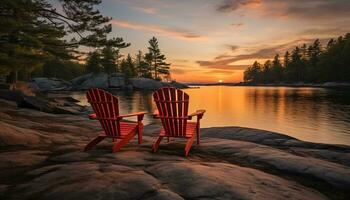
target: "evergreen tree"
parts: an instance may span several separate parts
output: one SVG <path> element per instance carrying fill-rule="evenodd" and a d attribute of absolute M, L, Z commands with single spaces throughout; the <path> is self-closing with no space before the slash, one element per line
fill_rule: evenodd
<path fill-rule="evenodd" d="M 322 49 L 319 39 L 315 40 L 313 44 L 309 46 L 307 50 L 307 54 L 308 58 L 306 68 L 307 68 L 305 73 L 306 79 L 306 81 L 311 82 L 315 82 L 317 81 L 317 77 L 319 73 L 317 66 L 316 66 L 319 60 L 319 57 L 321 53 L 321 47 Z"/>
<path fill-rule="evenodd" d="M 287 50 L 284 56 L 284 68 L 280 63 L 278 55 L 277 54 L 272 62 L 272 69 L 270 69 L 271 62 L 267 61 L 262 69 L 260 64 L 256 62 L 250 67 L 245 70 L 244 75 L 244 81 L 255 83 L 274 83 L 283 81 L 292 82 L 292 83 L 301 81 L 308 82 L 350 82 L 350 35 L 349 33 L 344 36 L 340 36 L 337 40 L 332 39 L 328 42 L 327 47 L 323 50 L 320 42 L 317 38 L 309 47 L 305 44 L 300 47 L 296 47 L 293 51 L 291 56 Z"/>
<path fill-rule="evenodd" d="M 302 80 L 301 73 L 302 64 L 301 57 L 300 49 L 301 48 L 297 47 L 293 50 L 291 57 L 291 60 L 288 66 L 287 68 L 286 66 L 286 72 L 287 80 L 290 82 L 295 82 L 300 81 Z"/>
<path fill-rule="evenodd" d="M 127 57 L 127 58 L 122 60 L 121 65 L 121 72 L 124 73 L 126 80 L 127 83 L 130 80 L 128 79 L 136 76 L 135 64 L 134 66 L 134 64 L 130 55 L 129 53 Z"/>
<path fill-rule="evenodd" d="M 268 60 L 264 63 L 262 73 L 261 79 L 262 77 L 262 82 L 265 83 L 270 83 L 272 78 L 271 75 L 272 77 L 272 64 L 271 60 Z"/>
<path fill-rule="evenodd" d="M 100 53 L 99 55 L 98 51 L 92 51 L 94 52 L 90 52 L 87 58 L 86 67 L 86 71 L 90 73 L 90 72 L 95 73 L 101 72 L 101 68 Z"/>
<path fill-rule="evenodd" d="M 123 56 L 120 52 L 120 51 L 118 48 L 115 52 L 115 56 L 117 68 L 116 69 L 117 72 L 121 72 L 121 59 Z"/>
<path fill-rule="evenodd" d="M 4 74 L 9 74 L 8 79 L 9 82 L 16 82 L 18 72 L 23 70 L 27 72 L 41 66 L 46 62 L 54 57 L 65 60 L 69 60 L 78 55 L 77 47 L 81 45 L 91 47 L 100 47 L 107 44 L 107 43 L 114 47 L 129 45 L 123 42 L 122 38 L 117 38 L 107 39 L 107 34 L 111 32 L 111 24 L 108 23 L 110 18 L 102 16 L 94 7 L 102 2 L 99 0 L 60 0 L 56 2 L 41 0 L 2 0 L 0 4 L 0 41 L 1 45 L 0 52 L 0 72 Z M 68 41 L 67 38 L 73 38 Z"/>
<path fill-rule="evenodd" d="M 284 67 L 287 68 L 290 62 L 290 55 L 289 51 L 286 51 L 285 55 L 284 56 Z"/>
<path fill-rule="evenodd" d="M 256 61 L 255 61 L 252 66 L 247 69 L 244 73 L 244 81 L 246 82 L 259 83 L 261 81 L 260 78 L 262 70 L 261 69 L 261 64 Z"/>
<path fill-rule="evenodd" d="M 102 51 L 101 65 L 105 73 L 109 74 L 117 72 L 117 59 L 116 61 L 117 53 L 111 46 L 107 46 L 103 48 Z"/>
<path fill-rule="evenodd" d="M 136 62 L 135 62 L 137 74 L 138 77 L 149 78 L 153 77 L 152 76 L 151 73 L 151 69 L 150 65 L 146 62 L 145 61 L 144 57 L 141 51 L 138 51 L 137 55 L 136 53 Z"/>
<path fill-rule="evenodd" d="M 271 80 L 272 82 L 277 83 L 281 82 L 281 81 L 283 78 L 283 68 L 279 58 L 279 54 L 276 54 L 273 61 L 272 60 Z"/>
<path fill-rule="evenodd" d="M 166 75 L 170 73 L 169 68 L 170 64 L 165 62 L 166 58 L 165 55 L 161 54 L 161 52 L 158 45 L 158 40 L 154 37 L 150 40 L 149 41 L 149 45 L 148 50 L 149 52 L 145 55 L 145 59 L 146 61 L 152 69 L 153 71 L 153 78 L 157 80 L 161 80 L 161 75 Z"/>
<path fill-rule="evenodd" d="M 61 60 L 61 59 L 54 58 L 54 59 L 48 61 L 41 67 L 36 69 L 32 72 L 32 76 L 35 77 L 52 77 L 62 79 L 69 81 L 72 79 L 85 73 L 85 66 L 77 62 Z"/>

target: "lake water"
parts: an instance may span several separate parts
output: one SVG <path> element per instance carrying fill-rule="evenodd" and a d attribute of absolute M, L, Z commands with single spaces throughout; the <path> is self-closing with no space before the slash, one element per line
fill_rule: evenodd
<path fill-rule="evenodd" d="M 219 86 L 203 86 L 199 88 L 186 89 L 185 92 L 189 94 L 190 98 L 190 113 L 198 109 L 205 109 L 206 111 L 200 127 L 238 126 L 256 128 L 283 133 L 302 140 L 316 142 L 324 143 L 345 144 L 350 145 L 350 93 L 349 89 L 299 88 L 277 87 L 241 87 Z M 155 108 L 152 98 L 152 92 L 125 92 L 115 91 L 114 94 L 119 98 L 121 113 L 127 113 L 141 111 L 146 111 L 151 114 Z M 88 105 L 85 96 L 85 92 L 73 92 L 72 97 L 80 100 L 82 105 Z M 150 114 L 145 116 L 145 124 L 158 123 L 158 120 L 153 119 Z"/>

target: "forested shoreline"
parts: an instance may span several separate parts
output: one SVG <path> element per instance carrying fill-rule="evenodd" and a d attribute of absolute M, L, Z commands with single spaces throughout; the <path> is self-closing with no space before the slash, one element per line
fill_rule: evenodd
<path fill-rule="evenodd" d="M 116 73 L 123 73 L 126 79 L 135 77 L 140 78 L 148 78 L 160 81 L 165 80 L 170 81 L 170 63 L 166 63 L 166 58 L 159 48 L 157 37 L 150 38 L 147 49 L 144 54 L 140 49 L 134 57 L 129 53 L 122 55 L 121 50 L 129 47 L 132 43 L 125 42 L 123 38 L 114 36 L 112 34 L 111 18 L 102 15 L 96 7 L 101 3 L 101 0 L 81 1 L 75 1 L 65 0 L 54 2 L 41 0 L 37 1 L 7 0 L 3 0 L 0 5 L 1 18 L 0 23 L 1 28 L 0 33 L 0 78 L 5 79 L 7 83 L 13 84 L 19 81 L 28 81 L 35 77 L 49 77 L 69 80 L 87 73 L 98 73 L 103 72 L 109 75 Z"/>
<path fill-rule="evenodd" d="M 330 39 L 325 47 L 321 44 L 319 39 L 316 39 L 312 44 L 308 45 L 305 44 L 295 47 L 292 52 L 286 51 L 282 60 L 279 54 L 276 54 L 273 60 L 268 60 L 263 64 L 256 61 L 248 68 L 244 71 L 244 84 L 252 85 L 255 84 L 274 84 L 279 85 L 297 83 L 314 83 L 339 82 L 350 82 L 350 33 L 348 33 L 343 36 L 341 36 L 336 39 Z"/>

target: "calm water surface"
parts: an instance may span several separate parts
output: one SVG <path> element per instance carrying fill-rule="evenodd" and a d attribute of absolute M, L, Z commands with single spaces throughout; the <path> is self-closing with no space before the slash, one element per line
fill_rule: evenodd
<path fill-rule="evenodd" d="M 241 87 L 219 86 L 205 86 L 198 88 L 187 89 L 184 91 L 190 95 L 190 113 L 198 109 L 206 109 L 206 113 L 201 123 L 201 127 L 238 126 L 256 128 L 283 133 L 302 140 L 315 142 L 345 144 L 350 145 L 350 91 L 345 89 L 341 90 L 317 88 L 298 88 L 276 87 Z M 125 113 L 141 111 L 145 111 L 152 113 L 155 108 L 152 98 L 152 92 L 138 92 L 113 92 L 120 100 L 120 107 L 121 113 Z M 71 96 L 81 101 L 82 106 L 87 104 L 84 92 L 74 92 Z M 150 114 L 145 117 L 145 123 L 148 124 L 159 121 L 153 119 Z"/>

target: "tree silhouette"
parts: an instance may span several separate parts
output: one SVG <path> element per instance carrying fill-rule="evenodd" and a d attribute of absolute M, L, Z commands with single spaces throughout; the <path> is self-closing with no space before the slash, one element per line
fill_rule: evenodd
<path fill-rule="evenodd" d="M 160 74 L 161 75 L 166 75 L 170 73 L 169 70 L 169 68 L 170 64 L 165 62 L 166 58 L 164 54 L 161 54 L 161 52 L 158 45 L 158 41 L 154 36 L 153 38 L 149 40 L 149 43 L 148 52 L 145 56 L 145 59 L 146 61 L 152 69 L 153 73 L 153 78 L 157 80 L 161 80 Z"/>
<path fill-rule="evenodd" d="M 82 46 L 93 47 L 102 47 L 108 45 L 119 48 L 130 45 L 124 42 L 122 38 L 115 38 L 107 39 L 107 34 L 111 32 L 110 18 L 102 16 L 95 6 L 102 2 L 99 0 L 62 0 L 54 2 L 42 0 L 29 1 L 19 0 L 2 0 L 0 4 L 0 41 L 1 45 L 0 52 L 0 74 L 9 75 L 7 81 L 16 83 L 19 71 L 27 73 L 39 67 L 53 59 L 69 60 L 73 58 L 78 59 L 81 54 L 76 47 Z"/>
<path fill-rule="evenodd" d="M 135 77 L 136 75 L 136 73 L 135 66 L 131 57 L 130 54 L 128 54 L 126 59 L 123 59 L 121 63 L 121 72 L 124 73 L 126 80 L 126 82 L 129 82 L 129 78 Z"/>
<path fill-rule="evenodd" d="M 94 52 L 90 52 L 87 58 L 86 67 L 86 71 L 89 72 L 96 73 L 101 72 L 101 68 L 100 53 L 99 55 L 98 51 L 92 51 Z"/>
<path fill-rule="evenodd" d="M 138 77 L 151 78 L 152 78 L 151 69 L 150 65 L 145 61 L 144 56 L 142 53 L 143 52 L 139 50 L 137 54 L 136 55 L 136 59 L 135 63 L 137 74 Z"/>
<path fill-rule="evenodd" d="M 323 48 L 318 38 L 312 44 L 308 45 L 304 44 L 300 47 L 295 47 L 291 54 L 287 50 L 284 55 L 283 66 L 281 64 L 278 54 L 277 54 L 272 62 L 272 69 L 271 66 L 271 62 L 267 61 L 262 67 L 260 63 L 255 61 L 253 65 L 245 70 L 244 75 L 244 81 L 252 83 L 276 83 L 287 82 L 291 83 L 300 82 L 321 83 L 328 82 L 350 82 L 350 33 L 347 33 L 345 36 L 341 36 L 336 39 L 332 39 L 328 42 L 326 47 Z"/>
<path fill-rule="evenodd" d="M 101 65 L 105 73 L 109 74 L 117 72 L 117 63 L 116 56 L 117 58 L 117 53 L 111 46 L 107 46 L 103 48 L 102 51 L 101 55 L 102 57 L 100 61 L 101 63 Z"/>

